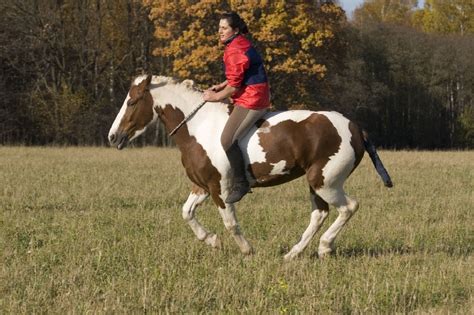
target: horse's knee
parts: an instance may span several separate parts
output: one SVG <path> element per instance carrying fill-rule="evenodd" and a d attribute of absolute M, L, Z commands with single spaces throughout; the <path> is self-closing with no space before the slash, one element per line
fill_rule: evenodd
<path fill-rule="evenodd" d="M 195 194 L 197 193 L 192 192 L 185 203 L 182 207 L 182 216 L 184 220 L 189 221 L 193 219 L 194 217 L 194 212 L 198 205 L 202 203 L 208 196 L 208 194 L 204 192 L 201 188 L 198 187 L 198 192 L 202 192 L 199 194 Z"/>
<path fill-rule="evenodd" d="M 357 200 L 347 197 L 347 203 L 346 207 L 347 209 L 351 214 L 351 215 L 355 213 L 358 210 L 359 206 L 359 202 Z"/>
<path fill-rule="evenodd" d="M 359 203 L 354 199 L 347 197 L 347 199 L 346 204 L 342 205 L 337 208 L 340 215 L 347 216 L 345 217 L 350 217 L 357 211 L 359 207 Z"/>
<path fill-rule="evenodd" d="M 359 202 L 355 200 L 353 200 L 353 202 L 350 206 L 350 208 L 353 214 L 354 213 L 359 209 Z"/>
<path fill-rule="evenodd" d="M 193 206 L 188 204 L 189 203 L 185 203 L 182 208 L 182 216 L 185 221 L 189 221 L 193 219 L 194 215 L 194 211 Z"/>
<path fill-rule="evenodd" d="M 183 209 L 182 214 L 182 216 L 183 220 L 188 221 L 190 221 L 193 217 L 192 213 L 187 210 Z"/>

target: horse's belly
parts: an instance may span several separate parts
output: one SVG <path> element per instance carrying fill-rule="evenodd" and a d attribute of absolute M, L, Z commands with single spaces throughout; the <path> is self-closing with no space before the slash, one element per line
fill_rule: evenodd
<path fill-rule="evenodd" d="M 265 187 L 277 185 L 288 182 L 301 176 L 305 174 L 305 171 L 299 167 L 295 167 L 289 170 L 279 169 L 279 165 L 273 165 L 262 163 L 258 163 L 249 164 L 248 170 L 251 176 L 251 182 L 253 187 Z"/>

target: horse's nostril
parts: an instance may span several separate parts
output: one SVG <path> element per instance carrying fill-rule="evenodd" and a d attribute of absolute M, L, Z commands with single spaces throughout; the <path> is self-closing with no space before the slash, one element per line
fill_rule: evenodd
<path fill-rule="evenodd" d="M 113 134 L 109 136 L 109 138 L 111 142 L 115 141 L 116 137 L 115 134 Z"/>

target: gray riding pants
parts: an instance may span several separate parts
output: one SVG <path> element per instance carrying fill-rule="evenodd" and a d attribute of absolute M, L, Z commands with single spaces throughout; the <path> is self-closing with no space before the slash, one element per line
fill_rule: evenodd
<path fill-rule="evenodd" d="M 248 109 L 237 105 L 235 105 L 232 112 L 229 117 L 227 121 L 221 136 L 221 144 L 225 151 L 229 149 L 235 141 L 240 140 L 249 130 L 267 111 L 267 109 L 257 110 Z"/>

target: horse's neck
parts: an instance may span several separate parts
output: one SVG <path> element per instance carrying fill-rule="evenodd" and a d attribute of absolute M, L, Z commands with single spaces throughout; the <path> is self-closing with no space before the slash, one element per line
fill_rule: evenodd
<path fill-rule="evenodd" d="M 202 93 L 195 91 L 189 90 L 183 87 L 178 84 L 168 84 L 162 87 L 158 87 L 156 90 L 157 98 L 160 106 L 163 107 L 167 105 L 167 104 L 171 105 L 175 108 L 180 110 L 183 114 L 187 115 L 197 106 L 202 102 Z"/>
<path fill-rule="evenodd" d="M 194 115 L 190 117 L 186 124 L 177 131 L 175 138 L 175 142 L 179 147 L 187 145 L 191 141 L 201 141 L 203 137 L 208 142 L 207 138 L 215 136 L 216 132 L 219 134 L 228 117 L 226 104 L 220 103 L 209 102 L 199 109 Z M 167 124 L 168 132 L 173 129 L 198 106 L 203 102 L 202 93 L 190 89 L 179 84 L 168 84 L 161 87 L 155 88 L 152 92 L 159 105 L 164 111 L 165 119 Z M 196 139 L 189 139 L 193 137 Z"/>

